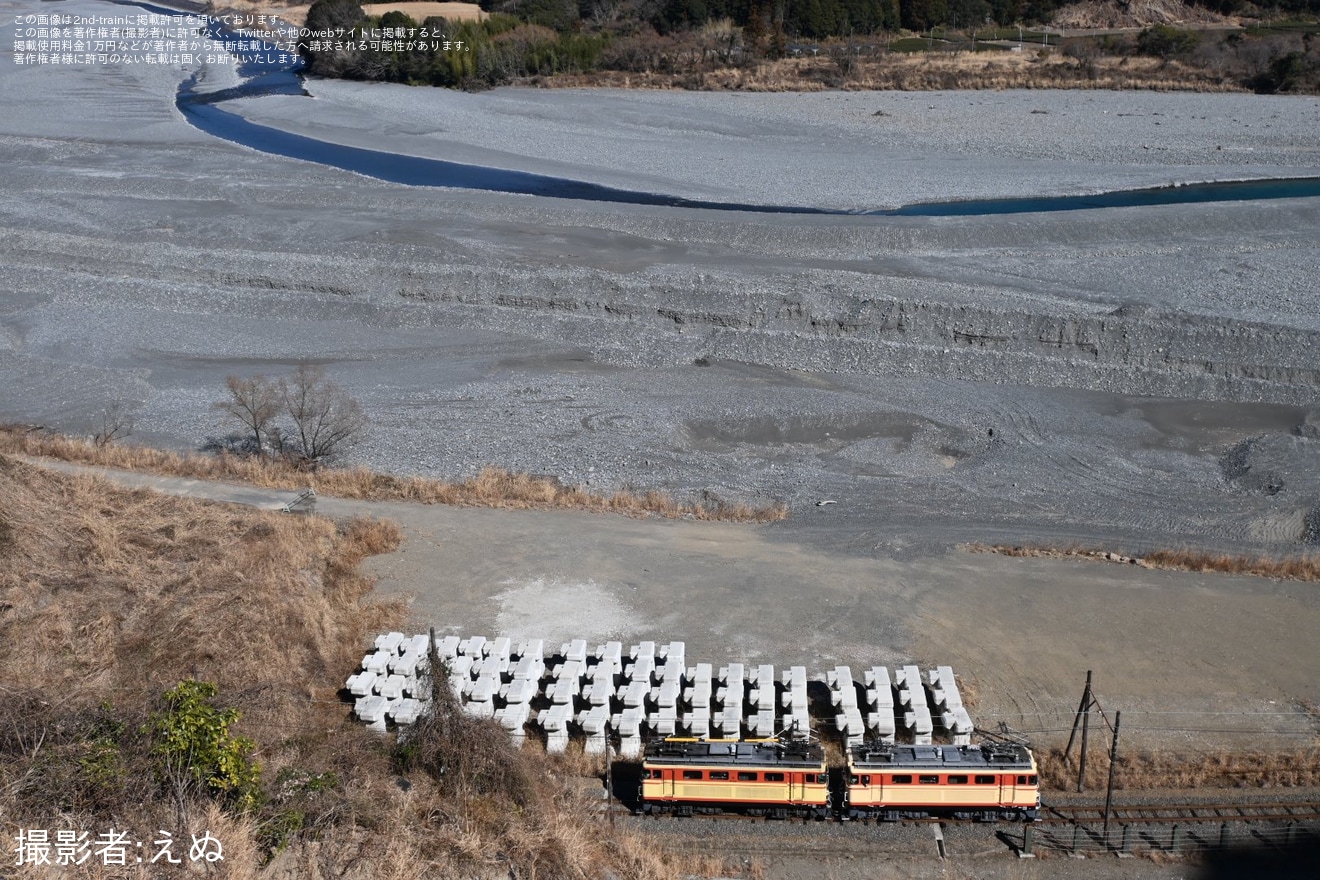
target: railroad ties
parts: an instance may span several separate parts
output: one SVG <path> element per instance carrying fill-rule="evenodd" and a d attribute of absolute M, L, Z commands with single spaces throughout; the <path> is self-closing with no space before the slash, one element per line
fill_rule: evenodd
<path fill-rule="evenodd" d="M 874 665 L 855 678 L 849 666 L 837 666 L 812 680 L 805 666 L 792 666 L 777 675 L 774 665 L 689 663 L 685 643 L 644 641 L 626 648 L 616 640 L 592 647 L 580 638 L 548 650 L 543 639 L 514 642 L 506 637 L 437 637 L 434 651 L 444 669 L 447 686 L 466 714 L 495 720 L 517 745 L 522 743 L 530 726 L 543 732 L 549 753 L 565 752 L 571 736 L 583 738 L 585 753 L 637 757 L 647 740 L 672 736 L 731 740 L 779 737 L 804 741 L 813 735 L 808 687 L 815 681 L 828 687 L 831 710 L 816 726 L 838 733 L 847 747 L 871 740 L 930 744 L 937 729 L 955 746 L 969 743 L 973 728 L 950 666 L 923 671 L 913 664 L 895 669 Z M 410 724 L 430 708 L 430 637 L 393 632 L 377 637 L 374 651 L 363 657 L 361 669 L 345 682 L 358 718 L 377 731 Z"/>

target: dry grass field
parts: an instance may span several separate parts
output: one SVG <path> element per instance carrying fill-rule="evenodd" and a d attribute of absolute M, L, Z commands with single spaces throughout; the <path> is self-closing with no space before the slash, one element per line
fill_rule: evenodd
<path fill-rule="evenodd" d="M 1320 581 L 1320 555 L 1306 554 L 1278 558 L 1241 556 L 1180 549 L 1151 551 L 1140 557 L 1129 557 L 1108 551 L 1080 548 L 1047 548 L 1031 546 L 986 545 L 970 545 L 966 548 L 971 552 L 989 552 L 1012 557 L 1080 558 L 1141 566 L 1148 569 L 1244 575 L 1311 582 Z"/>
<path fill-rule="evenodd" d="M 476 477 L 454 483 L 422 477 L 399 477 L 362 468 L 302 470 L 275 458 L 238 457 L 231 455 L 185 455 L 152 448 L 113 444 L 100 446 L 84 439 L 22 428 L 0 427 L 0 451 L 172 476 L 243 482 L 266 488 L 299 489 L 310 486 L 320 494 L 367 501 L 395 501 L 517 509 L 567 509 L 641 517 L 650 516 L 736 522 L 772 522 L 786 518 L 789 510 L 782 503 L 756 507 L 714 499 L 685 504 L 660 491 L 593 493 L 581 487 L 563 485 L 555 478 L 515 473 L 492 467 L 484 468 Z"/>
<path fill-rule="evenodd" d="M 575 764 L 512 751 L 502 733 L 447 707 L 407 750 L 349 720 L 336 691 L 376 632 L 403 624 L 400 604 L 378 601 L 357 565 L 366 555 L 392 550 L 400 536 L 392 523 L 359 520 L 340 526 L 319 518 L 286 516 L 114 488 L 94 478 L 59 476 L 0 455 L 0 690 L 0 833 L 12 841 L 22 827 L 98 832 L 111 825 L 144 835 L 171 828 L 177 841 L 204 827 L 224 844 L 226 877 L 599 876 L 662 877 L 720 866 L 668 858 L 630 834 L 587 821 Z M 183 786 L 161 769 L 160 694 L 189 678 L 216 683 L 218 704 L 239 710 L 233 734 L 250 738 L 261 773 L 256 807 L 238 810 L 199 786 Z M 79 877 L 123 876 L 91 862 Z"/>

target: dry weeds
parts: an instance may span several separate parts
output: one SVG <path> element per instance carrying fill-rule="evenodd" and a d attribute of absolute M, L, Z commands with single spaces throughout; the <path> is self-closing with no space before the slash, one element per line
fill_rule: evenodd
<path fill-rule="evenodd" d="M 697 72 L 645 72 L 601 71 L 588 74 L 565 74 L 536 78 L 536 85 L 555 87 L 675 88 L 702 90 L 732 90 L 757 92 L 814 91 L 827 89 L 920 91 L 962 89 L 977 90 L 1029 89 L 1037 88 L 1227 92 L 1247 91 L 1242 85 L 1225 75 L 1169 60 L 1137 56 L 1078 59 L 1059 52 L 1002 52 L 895 53 L 851 59 L 844 65 L 827 56 L 766 61 L 744 68 L 723 68 Z"/>
<path fill-rule="evenodd" d="M 70 462 L 197 479 L 242 482 L 268 488 L 296 490 L 311 486 L 320 494 L 367 501 L 397 501 L 510 509 L 568 509 L 639 517 L 652 516 L 734 522 L 773 522 L 787 518 L 789 508 L 781 502 L 758 507 L 714 498 L 687 504 L 659 491 L 622 491 L 605 496 L 577 486 L 565 486 L 552 477 L 513 473 L 493 467 L 484 468 L 476 477 L 458 482 L 447 482 L 419 476 L 400 477 L 360 468 L 304 471 L 276 458 L 241 457 L 225 453 L 214 455 L 183 454 L 147 447 L 112 444 L 101 448 L 86 440 L 37 429 L 9 426 L 0 428 L 0 453 L 44 456 Z"/>
<path fill-rule="evenodd" d="M 565 775 L 576 770 L 511 750 L 504 732 L 458 714 L 437 723 L 451 735 L 440 746 L 438 772 L 400 768 L 391 742 L 351 721 L 337 691 L 376 632 L 404 625 L 403 606 L 376 600 L 357 563 L 398 543 L 396 526 L 359 520 L 340 528 L 321 518 L 280 515 L 114 487 L 96 478 L 60 476 L 0 455 L 0 519 L 0 722 L 0 835 L 13 842 L 20 828 L 72 829 L 97 834 L 112 826 L 143 835 L 174 828 L 209 829 L 225 846 L 225 876 L 238 878 L 529 877 L 671 877 L 694 872 L 694 860 L 664 853 L 640 837 L 585 819 L 592 813 Z M 234 732 L 255 740 L 267 800 L 254 814 L 226 815 L 200 796 L 178 801 L 155 775 L 146 719 L 164 689 L 189 676 L 217 682 L 221 700 L 243 712 Z M 92 878 L 128 876 L 93 859 L 78 876 Z"/>
<path fill-rule="evenodd" d="M 1144 750 L 1120 756 L 1114 786 L 1121 790 L 1221 788 L 1314 787 L 1320 784 L 1320 748 L 1313 747 L 1279 752 L 1226 751 L 1191 755 L 1168 751 Z M 1055 748 L 1037 753 L 1041 782 L 1047 789 L 1075 791 L 1079 759 L 1075 753 L 1071 761 L 1064 762 L 1062 749 Z M 1107 784 L 1109 765 L 1107 749 L 1091 748 L 1088 752 L 1085 786 L 1090 791 L 1104 790 Z"/>
<path fill-rule="evenodd" d="M 1007 556 L 1030 558 L 1076 558 L 1140 566 L 1148 569 L 1231 574 L 1313 582 L 1320 581 L 1320 556 L 1308 555 L 1283 558 L 1249 557 L 1189 550 L 1156 550 L 1139 557 L 1094 549 L 972 544 L 963 546 L 970 553 L 994 553 Z"/>

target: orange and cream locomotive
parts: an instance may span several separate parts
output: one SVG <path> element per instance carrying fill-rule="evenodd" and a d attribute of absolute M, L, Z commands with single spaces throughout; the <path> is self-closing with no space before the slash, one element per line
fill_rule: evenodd
<path fill-rule="evenodd" d="M 641 790 L 643 811 L 654 813 L 670 812 L 680 815 L 722 812 L 737 812 L 775 817 L 800 816 L 828 817 L 832 812 L 828 769 L 822 747 L 813 743 L 782 743 L 776 740 L 746 741 L 670 739 L 649 743 L 643 760 Z"/>

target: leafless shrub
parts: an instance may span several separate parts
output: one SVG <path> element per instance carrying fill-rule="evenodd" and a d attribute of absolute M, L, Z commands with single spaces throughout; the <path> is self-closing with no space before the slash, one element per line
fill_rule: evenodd
<path fill-rule="evenodd" d="M 279 384 L 260 374 L 246 379 L 233 375 L 226 377 L 226 386 L 229 396 L 212 406 L 240 423 L 249 434 L 250 448 L 258 454 L 264 451 L 271 439 L 270 434 L 280 410 L 281 396 Z"/>
<path fill-rule="evenodd" d="M 301 463 L 315 467 L 336 457 L 365 434 L 368 424 L 366 416 L 360 404 L 342 388 L 328 379 L 323 367 L 301 364 L 290 378 L 279 385 L 286 412 L 293 422 L 292 436 L 284 440 L 284 447 Z"/>
<path fill-rule="evenodd" d="M 92 439 L 96 446 L 103 449 L 130 436 L 133 432 L 135 425 L 135 413 L 132 406 L 123 401 L 114 401 L 102 409 L 97 418 L 97 427 Z"/>

